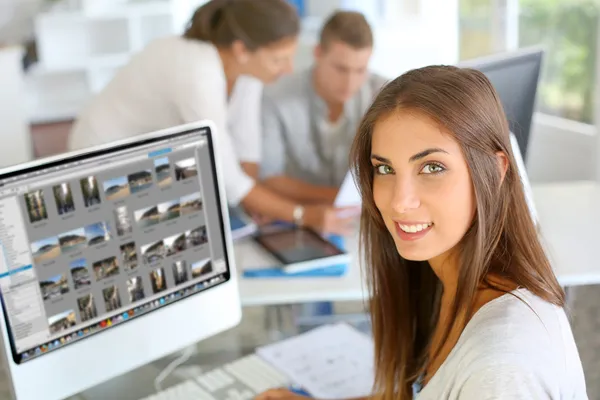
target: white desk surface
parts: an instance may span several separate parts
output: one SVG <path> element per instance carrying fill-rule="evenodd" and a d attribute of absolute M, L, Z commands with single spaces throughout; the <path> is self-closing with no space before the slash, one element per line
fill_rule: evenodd
<path fill-rule="evenodd" d="M 540 223 L 542 238 L 560 283 L 565 286 L 600 284 L 600 234 L 597 229 L 600 224 L 600 184 L 593 182 L 567 182 L 559 183 L 531 185 Z M 365 297 L 366 291 L 363 287 L 362 271 L 358 261 L 357 242 L 348 239 L 346 245 L 353 257 L 353 261 L 346 275 L 341 277 L 249 279 L 241 278 L 239 282 L 243 306 L 272 305 L 321 301 L 362 301 Z M 252 264 L 254 248 L 246 243 L 235 243 L 238 270 Z"/>
<path fill-rule="evenodd" d="M 532 191 L 538 214 L 542 238 L 548 254 L 560 283 L 564 286 L 572 286 L 600 284 L 600 234 L 598 230 L 600 223 L 600 184 L 594 182 L 583 181 L 579 182 L 570 182 L 532 185 Z"/>

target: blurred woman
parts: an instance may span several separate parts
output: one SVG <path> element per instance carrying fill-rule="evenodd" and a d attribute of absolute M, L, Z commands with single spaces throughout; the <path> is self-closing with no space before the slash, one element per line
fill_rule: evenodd
<path fill-rule="evenodd" d="M 352 220 L 347 217 L 338 218 L 336 210 L 320 205 L 305 206 L 293 203 L 269 191 L 255 181 L 256 172 L 251 169 L 260 159 L 261 140 L 260 133 L 260 107 L 263 84 L 275 81 L 278 77 L 291 71 L 299 32 L 299 22 L 296 10 L 284 0 L 212 0 L 199 8 L 194 14 L 184 35 L 159 39 L 151 43 L 118 72 L 114 78 L 81 114 L 75 124 L 69 140 L 69 147 L 74 150 L 203 119 L 212 120 L 216 126 L 227 198 L 230 206 L 241 204 L 250 212 L 282 220 L 291 221 L 334 233 L 344 233 Z"/>

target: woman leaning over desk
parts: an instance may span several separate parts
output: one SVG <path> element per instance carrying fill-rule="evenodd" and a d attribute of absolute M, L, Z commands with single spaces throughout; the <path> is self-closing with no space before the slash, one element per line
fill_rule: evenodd
<path fill-rule="evenodd" d="M 260 161 L 261 138 L 260 127 L 260 107 L 263 84 L 271 82 L 292 70 L 300 24 L 296 10 L 284 0 L 211 0 L 196 10 L 184 35 L 157 39 L 132 58 L 82 112 L 75 124 L 68 143 L 71 149 L 83 148 L 204 119 L 212 120 L 216 126 L 227 200 L 232 207 L 240 203 L 250 212 L 281 220 L 303 223 L 315 229 L 336 233 L 345 233 L 353 218 L 339 217 L 335 209 L 320 205 L 304 206 L 293 203 L 271 192 L 255 181 L 254 165 Z"/>
<path fill-rule="evenodd" d="M 579 356 L 564 308 L 564 296 L 540 243 L 526 204 L 524 193 L 510 145 L 507 121 L 498 97 L 488 79 L 478 71 L 453 67 L 433 66 L 408 72 L 387 85 L 378 96 L 363 120 L 354 143 L 352 159 L 363 197 L 361 232 L 372 295 L 371 312 L 375 351 L 376 379 L 373 398 L 386 400 L 423 399 L 587 399 L 584 377 Z M 274 390 L 260 395 L 258 399 L 302 399 L 284 390 Z"/>

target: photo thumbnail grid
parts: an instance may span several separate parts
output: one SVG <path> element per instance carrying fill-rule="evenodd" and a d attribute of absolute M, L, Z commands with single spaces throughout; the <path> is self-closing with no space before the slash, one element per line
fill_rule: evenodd
<path fill-rule="evenodd" d="M 198 176 L 196 161 L 193 157 L 170 163 L 169 157 L 153 159 L 154 171 L 143 167 L 138 172 L 103 180 L 99 185 L 97 176 L 87 176 L 78 180 L 83 206 L 87 208 L 102 205 L 104 201 L 120 201 L 131 195 L 141 193 L 156 185 L 161 188 L 167 188 L 175 181 L 185 181 Z M 39 281 L 44 302 L 60 299 L 71 290 L 91 289 L 93 282 L 100 282 L 124 272 L 131 273 L 137 269 L 141 261 L 155 262 L 154 257 L 150 260 L 146 257 L 139 260 L 135 240 L 128 239 L 119 244 L 119 255 L 107 256 L 91 262 L 83 256 L 69 262 L 67 271 Z M 35 265 L 46 264 L 64 254 L 74 254 L 118 238 L 132 234 L 134 226 L 129 215 L 127 204 L 113 207 L 112 211 L 116 229 L 112 233 L 108 221 L 103 220 L 38 240 L 29 244 Z M 107 313 L 122 307 L 120 287 L 112 284 L 102 289 L 101 300 L 92 293 L 78 293 L 74 305 L 49 317 L 48 322 L 52 334 L 71 328 L 78 323 L 75 311 L 79 314 L 81 323 L 98 317 L 97 301 L 104 302 Z M 137 211 L 135 221 L 141 229 L 201 211 L 203 207 L 201 193 L 198 191 Z M 209 242 L 205 226 L 199 226 L 145 246 L 143 254 L 147 255 L 153 245 L 158 246 L 161 259 Z M 140 275 L 131 277 L 126 282 L 126 296 L 130 303 L 144 299 L 148 293 L 159 293 L 167 289 L 166 267 L 153 265 L 149 275 L 151 287 L 146 289 Z M 170 267 L 175 286 L 212 272 L 212 265 L 208 259 L 194 262 L 183 260 L 173 261 Z M 35 224 L 49 219 L 48 204 L 43 188 L 23 194 L 29 222 Z M 64 182 L 51 187 L 57 215 L 64 216 L 72 214 L 80 207 L 75 200 L 71 182 Z M 72 285 L 69 281 L 67 275 L 71 275 Z M 155 183 L 152 171 L 157 175 Z"/>

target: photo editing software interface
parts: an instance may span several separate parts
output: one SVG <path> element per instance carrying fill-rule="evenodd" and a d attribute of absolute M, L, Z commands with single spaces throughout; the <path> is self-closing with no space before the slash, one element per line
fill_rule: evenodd
<path fill-rule="evenodd" d="M 229 279 L 229 273 L 212 147 L 204 129 L 177 134 L 86 154 L 0 176 L 0 286 L 2 302 L 15 362 L 21 363 L 38 357 L 207 289 Z"/>

